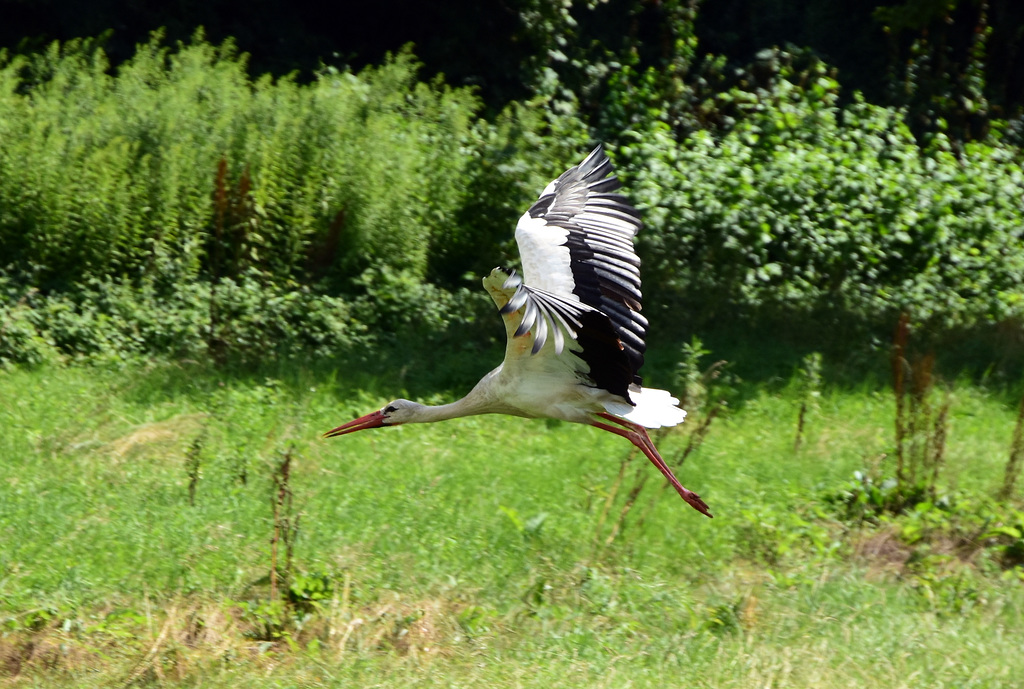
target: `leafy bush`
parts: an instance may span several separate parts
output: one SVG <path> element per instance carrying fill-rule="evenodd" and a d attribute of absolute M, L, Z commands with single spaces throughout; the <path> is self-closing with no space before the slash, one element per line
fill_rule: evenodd
<path fill-rule="evenodd" d="M 28 292 L 14 307 L 0 306 L 0 363 L 38 364 L 59 359 L 58 351 L 76 359 L 122 359 L 157 352 L 180 358 L 231 355 L 234 359 L 256 361 L 272 356 L 293 356 L 301 354 L 329 356 L 357 344 L 365 344 L 369 338 L 365 328 L 350 317 L 352 306 L 343 299 L 315 293 L 309 288 L 262 283 L 249 273 L 237 279 L 225 278 L 213 290 L 208 282 L 183 283 L 170 292 L 159 290 L 150 280 L 138 288 L 124 281 L 94 280 L 69 291 L 46 296 L 37 291 Z"/>
<path fill-rule="evenodd" d="M 514 238 L 515 223 L 555 175 L 578 162 L 588 153 L 586 127 L 572 108 L 563 108 L 551 96 L 540 96 L 524 103 L 512 103 L 494 118 L 493 122 L 478 120 L 473 128 L 472 145 L 466 147 L 465 193 L 462 205 L 434 237 L 430 263 L 429 277 L 448 286 L 463 285 L 466 272 L 478 276 L 486 275 L 495 265 L 511 265 L 519 260 Z"/>
<path fill-rule="evenodd" d="M 993 139 L 956 149 L 939 133 L 923 149 L 904 124 L 905 113 L 862 102 L 839 108 L 837 83 L 821 63 L 772 54 L 773 73 L 722 93 L 684 83 L 695 48 L 690 4 L 671 3 L 678 25 L 660 71 L 639 61 L 585 77 L 592 100 L 582 105 L 540 66 L 535 99 L 509 106 L 488 122 L 471 92 L 416 80 L 418 65 L 408 50 L 358 74 L 326 69 L 308 86 L 289 78 L 251 80 L 230 41 L 216 48 L 201 39 L 168 50 L 157 36 L 113 72 L 100 49 L 87 40 L 52 46 L 41 55 L 0 59 L 0 271 L 11 294 L 0 315 L 0 357 L 12 362 L 40 362 L 57 356 L 132 355 L 155 351 L 184 356 L 325 351 L 366 339 L 367 327 L 387 335 L 414 329 L 433 338 L 455 321 L 471 326 L 485 303 L 469 279 L 516 260 L 512 227 L 539 189 L 586 151 L 587 129 L 579 113 L 587 111 L 596 132 L 616 130 L 610 152 L 647 225 L 639 240 L 645 264 L 645 290 L 656 304 L 676 294 L 687 302 L 692 324 L 737 309 L 768 316 L 830 313 L 836 322 L 891 323 L 901 310 L 945 330 L 1024 316 L 1024 179 L 1015 148 Z"/>
<path fill-rule="evenodd" d="M 157 351 L 175 356 L 322 353 L 366 340 L 367 325 L 389 332 L 412 328 L 434 336 L 454 321 L 473 322 L 477 301 L 465 294 L 466 271 L 485 271 L 502 260 L 495 244 L 510 241 L 516 216 L 550 177 L 550 158 L 568 161 L 582 150 L 566 138 L 583 134 L 573 118 L 555 118 L 540 103 L 512 106 L 492 123 L 476 119 L 477 101 L 470 92 L 416 81 L 417 64 L 408 50 L 358 74 L 326 69 L 314 83 L 303 87 L 290 78 L 250 80 L 231 43 L 211 47 L 199 34 L 191 45 L 163 48 L 158 34 L 112 74 L 101 50 L 88 40 L 52 45 L 43 55 L 0 59 L 0 275 L 7 275 L 11 302 L 1 311 L 0 357 L 9 362 L 38 363 L 60 351 L 76 357 L 127 356 Z M 448 289 L 425 283 L 428 273 Z M 551 140 L 541 134 L 560 128 Z"/>
<path fill-rule="evenodd" d="M 33 366 L 60 361 L 60 352 L 55 343 L 48 337 L 48 333 L 39 331 L 34 324 L 34 311 L 23 303 L 9 305 L 0 303 L 0 367 L 16 364 Z"/>
<path fill-rule="evenodd" d="M 899 311 L 910 310 L 916 318 L 945 328 L 1019 315 L 1024 283 L 1024 226 L 1021 222 L 1024 174 L 1014 161 L 1017 151 L 997 143 L 968 144 L 959 160 L 940 134 L 926 150 L 919 147 L 897 111 L 858 102 L 842 110 L 836 104 L 830 81 L 802 89 L 782 79 L 772 99 L 751 99 L 748 115 L 720 139 L 701 131 L 678 145 L 660 121 L 618 152 L 632 195 L 644 211 L 648 227 L 640 239 L 648 283 L 679 292 L 711 313 L 738 306 L 756 310 L 810 313 L 824 311 L 892 322 Z"/>
<path fill-rule="evenodd" d="M 179 282 L 203 274 L 219 277 L 252 266 L 279 279 L 298 278 L 313 262 L 322 274 L 338 282 L 355 277 L 370 265 L 382 265 L 424 276 L 431 237 L 455 211 L 462 198 L 461 174 L 467 160 L 461 153 L 477 103 L 469 91 L 416 82 L 417 63 L 407 51 L 357 75 L 327 70 L 308 88 L 288 79 L 250 81 L 231 43 L 211 47 L 200 37 L 173 52 L 161 46 L 158 35 L 111 75 L 104 53 L 88 42 L 54 43 L 45 54 L 2 61 L 0 74 L 0 252 L 6 261 L 35 266 L 37 285 L 63 287 L 92 278 L 153 276 Z"/>

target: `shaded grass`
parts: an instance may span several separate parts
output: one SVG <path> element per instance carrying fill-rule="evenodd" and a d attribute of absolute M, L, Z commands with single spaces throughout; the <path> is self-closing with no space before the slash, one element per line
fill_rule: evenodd
<path fill-rule="evenodd" d="M 611 549 L 593 544 L 600 507 L 627 447 L 594 429 L 501 417 L 478 417 L 425 426 L 399 427 L 324 442 L 318 433 L 385 403 L 401 386 L 368 370 L 330 374 L 313 369 L 229 375 L 184 365 L 157 365 L 144 369 L 66 368 L 0 373 L 0 666 L 21 686 L 102 686 L 116 681 L 245 686 L 665 686 L 1011 686 L 1024 662 L 1013 650 L 1021 632 L 1023 597 L 1019 585 L 956 563 L 936 572 L 939 581 L 926 587 L 906 567 L 882 568 L 854 547 L 858 536 L 826 518 L 806 522 L 807 509 L 856 470 L 890 463 L 892 395 L 869 389 L 826 392 L 798 453 L 792 452 L 798 400 L 791 390 L 753 392 L 686 463 L 679 478 L 708 501 L 717 517 L 707 521 L 666 492 L 641 527 L 630 526 Z M 277 638 L 261 639 L 257 629 L 273 614 L 265 607 L 271 531 L 271 469 L 283 451 L 294 452 L 293 489 L 302 520 L 295 553 L 299 573 L 322 575 L 333 587 L 309 614 L 293 616 Z M 989 496 L 999 488 L 1015 411 L 979 388 L 960 386 L 952 414 L 947 485 Z M 189 506 L 186 454 L 202 435 L 195 506 Z M 661 442 L 666 455 L 686 443 L 685 428 Z"/>

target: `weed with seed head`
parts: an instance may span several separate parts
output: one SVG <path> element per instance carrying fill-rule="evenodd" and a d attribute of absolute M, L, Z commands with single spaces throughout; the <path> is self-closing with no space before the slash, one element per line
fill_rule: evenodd
<path fill-rule="evenodd" d="M 204 425 L 202 430 L 196 438 L 191 443 L 185 457 L 185 468 L 188 479 L 188 493 L 190 506 L 195 506 L 195 499 L 198 486 L 202 475 L 201 466 L 201 457 L 207 438 L 207 427 Z"/>
<path fill-rule="evenodd" d="M 280 583 L 286 585 L 291 581 L 294 549 L 299 530 L 300 514 L 294 512 L 291 482 L 294 447 L 290 447 L 281 453 L 280 461 L 276 463 L 273 474 L 274 491 L 272 499 L 273 530 L 271 540 L 270 587 L 270 599 L 275 602 L 278 598 Z M 279 545 L 283 545 L 284 559 L 282 564 L 279 555 Z"/>
<path fill-rule="evenodd" d="M 948 392 L 936 392 L 934 369 L 935 357 L 933 353 L 913 357 L 908 350 L 910 327 L 910 316 L 904 312 L 898 321 L 891 357 L 893 391 L 896 405 L 895 424 L 896 478 L 899 489 L 895 495 L 900 496 L 892 507 L 899 510 L 914 503 L 908 501 L 910 495 L 923 492 L 934 500 L 936 494 L 936 486 L 944 460 L 952 395 Z M 940 402 L 934 399 L 941 394 Z"/>
<path fill-rule="evenodd" d="M 799 451 L 803 440 L 808 413 L 815 413 L 818 409 L 818 402 L 821 393 L 822 375 L 822 355 L 816 352 L 805 356 L 798 372 L 801 400 L 798 416 L 796 435 L 794 442 L 794 452 Z"/>

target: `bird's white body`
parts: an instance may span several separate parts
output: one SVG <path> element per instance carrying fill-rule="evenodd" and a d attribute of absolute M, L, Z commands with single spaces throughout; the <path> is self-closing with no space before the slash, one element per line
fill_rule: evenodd
<path fill-rule="evenodd" d="M 490 405 L 499 401 L 509 409 L 499 412 L 531 418 L 553 418 L 573 423 L 590 424 L 594 414 L 605 412 L 628 420 L 648 428 L 676 425 L 684 420 L 685 412 L 677 406 L 679 401 L 666 391 L 633 385 L 629 389 L 630 400 L 593 385 L 588 379 L 588 365 L 577 355 L 579 345 L 570 340 L 559 354 L 552 337 L 534 355 L 531 337 L 514 338 L 514 332 L 523 318 L 519 312 L 503 315 L 507 333 L 504 362 L 484 377 L 467 397 L 486 399 Z M 515 290 L 504 287 L 506 275 L 497 270 L 484 279 L 484 285 L 500 310 L 513 298 Z M 554 281 L 549 279 L 546 284 L 553 286 Z"/>
<path fill-rule="evenodd" d="M 501 314 L 508 334 L 504 361 L 486 376 L 462 399 L 447 405 L 430 406 L 399 399 L 379 410 L 330 431 L 328 437 L 380 426 L 438 421 L 477 414 L 498 413 L 531 418 L 551 418 L 595 427 L 626 437 L 652 461 L 686 501 L 706 515 L 711 516 L 701 498 L 682 486 L 661 458 L 644 429 L 676 425 L 686 418 L 676 399 L 667 391 L 642 387 L 637 372 L 643 362 L 647 321 L 639 313 L 641 306 L 639 263 L 633 248 L 633 238 L 642 225 L 637 212 L 622 195 L 612 193 L 620 186 L 611 173 L 611 164 L 599 147 L 577 166 L 569 169 L 545 188 L 537 202 L 519 220 L 515 234 L 522 261 L 523 277 L 496 267 L 482 282 Z"/>

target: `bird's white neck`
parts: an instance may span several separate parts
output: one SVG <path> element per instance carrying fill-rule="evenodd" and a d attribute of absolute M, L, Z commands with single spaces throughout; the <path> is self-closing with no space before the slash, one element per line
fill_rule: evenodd
<path fill-rule="evenodd" d="M 466 416 L 488 413 L 488 409 L 483 408 L 468 396 L 451 403 L 440 405 L 419 405 L 415 407 L 415 414 L 405 422 L 407 423 L 428 423 Z"/>
<path fill-rule="evenodd" d="M 440 421 L 455 418 L 490 413 L 519 414 L 505 404 L 495 395 L 494 382 L 500 367 L 481 379 L 473 389 L 464 397 L 452 403 L 434 406 L 430 405 L 414 405 L 415 412 L 404 423 L 426 423 Z"/>

